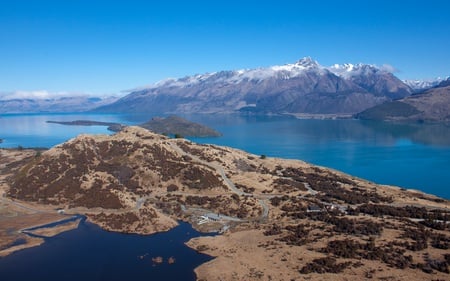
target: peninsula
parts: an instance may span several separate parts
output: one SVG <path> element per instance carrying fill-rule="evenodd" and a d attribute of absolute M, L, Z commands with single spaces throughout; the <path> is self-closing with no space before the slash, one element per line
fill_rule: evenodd
<path fill-rule="evenodd" d="M 287 160 L 250 154 L 240 150 L 212 145 L 200 145 L 185 139 L 166 137 L 139 127 L 126 127 L 114 135 L 82 135 L 38 155 L 17 151 L 14 160 L 1 164 L 9 169 L 0 169 L 1 177 L 0 188 L 5 195 L 4 200 L 29 208 L 47 210 L 62 210 L 67 214 L 84 214 L 91 221 L 108 230 L 128 233 L 149 234 L 170 229 L 180 220 L 188 221 L 196 228 L 203 231 L 221 231 L 220 236 L 192 238 L 187 244 L 198 251 L 216 257 L 195 270 L 198 280 L 361 280 L 365 279 L 386 280 L 445 280 L 449 279 L 450 247 L 450 201 L 420 192 L 376 184 L 337 171 L 295 160 Z"/>
<path fill-rule="evenodd" d="M 105 122 L 88 120 L 84 120 L 66 121 L 52 121 L 50 120 L 45 122 L 50 123 L 65 125 L 78 126 L 107 126 L 109 131 L 117 132 L 121 130 L 124 126 L 124 125 L 117 123 L 109 122 Z"/>
<path fill-rule="evenodd" d="M 173 115 L 164 118 L 158 117 L 153 118 L 149 121 L 139 125 L 139 126 L 160 134 L 169 135 L 176 135 L 190 137 L 218 137 L 222 135 L 220 133 L 213 129 L 198 123 L 192 122 L 183 118 Z"/>
<path fill-rule="evenodd" d="M 174 115 L 165 118 L 161 117 L 155 117 L 144 123 L 137 125 L 159 134 L 189 137 L 218 137 L 222 135 L 215 130 L 206 126 L 202 125 Z M 122 130 L 125 126 L 125 125 L 117 123 L 86 120 L 78 120 L 74 121 L 47 121 L 47 123 L 52 123 L 64 125 L 87 126 L 108 126 L 108 130 L 115 132 Z"/>

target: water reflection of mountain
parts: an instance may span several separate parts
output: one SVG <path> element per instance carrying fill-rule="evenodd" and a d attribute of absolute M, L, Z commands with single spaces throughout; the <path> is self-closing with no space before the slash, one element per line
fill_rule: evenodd
<path fill-rule="evenodd" d="M 344 120 L 299 120 L 295 125 L 293 129 L 304 134 L 314 136 L 317 142 L 329 142 L 330 140 L 343 141 L 352 141 L 363 142 L 370 144 L 387 146 L 394 145 L 401 139 L 407 139 L 415 143 L 437 146 L 450 146 L 450 125 L 442 123 L 438 124 L 400 123 L 376 121 Z"/>
<path fill-rule="evenodd" d="M 346 119 L 338 120 L 325 120 L 297 119 L 293 117 L 273 116 L 247 116 L 234 114 L 228 115 L 196 115 L 192 114 L 184 117 L 195 122 L 199 121 L 208 126 L 225 131 L 222 127 L 234 128 L 233 133 L 239 133 L 246 135 L 251 132 L 256 133 L 260 136 L 267 134 L 274 138 L 277 135 L 283 138 L 293 138 L 301 143 L 307 138 L 312 138 L 317 143 L 328 143 L 331 141 L 338 141 L 361 142 L 368 144 L 387 146 L 395 145 L 400 139 L 407 139 L 413 142 L 427 145 L 442 146 L 450 146 L 450 125 L 442 123 L 438 124 L 400 123 L 377 121 L 370 121 Z"/>
<path fill-rule="evenodd" d="M 440 146 L 450 146 L 450 125 L 445 123 L 433 124 L 405 123 L 379 122 L 373 121 L 369 121 L 360 123 L 363 125 L 372 130 L 377 134 L 382 134 L 397 139 L 408 139 L 413 142 L 427 145 Z"/>

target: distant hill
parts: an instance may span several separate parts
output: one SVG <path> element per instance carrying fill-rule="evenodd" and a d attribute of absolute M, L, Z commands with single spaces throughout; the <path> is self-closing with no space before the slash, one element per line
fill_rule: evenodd
<path fill-rule="evenodd" d="M 90 110 L 113 102 L 118 99 L 115 97 L 109 97 L 105 98 L 82 96 L 74 96 L 72 97 L 64 97 L 40 99 L 38 98 L 12 99 L 0 100 L 0 113 L 36 113 L 49 112 L 53 113 L 64 112 L 81 112 Z"/>
<path fill-rule="evenodd" d="M 217 113 L 244 112 L 264 114 L 280 113 L 297 114 L 335 114 L 344 115 L 353 114 L 390 100 L 409 96 L 412 92 L 411 88 L 401 81 L 391 73 L 372 65 L 357 64 L 335 65 L 331 67 L 323 67 L 310 58 L 303 58 L 296 63 L 262 68 L 231 71 L 223 71 L 166 80 L 147 88 L 137 90 L 111 104 L 96 108 L 100 112 L 135 112 L 188 113 Z"/>
<path fill-rule="evenodd" d="M 450 121 L 450 79 L 448 79 L 443 81 L 437 86 L 419 94 L 413 95 L 409 97 L 395 101 L 390 101 L 366 110 L 356 115 L 356 117 L 361 119 L 380 120 L 420 121 L 445 122 Z"/>
<path fill-rule="evenodd" d="M 189 137 L 217 137 L 222 135 L 213 129 L 203 125 L 189 121 L 183 118 L 176 116 L 172 116 L 165 118 L 156 117 L 145 123 L 139 125 L 139 126 L 160 134 L 171 135 L 179 135 Z"/>

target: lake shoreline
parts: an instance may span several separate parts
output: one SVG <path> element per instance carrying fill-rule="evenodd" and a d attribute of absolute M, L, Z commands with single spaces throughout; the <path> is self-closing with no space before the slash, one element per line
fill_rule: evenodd
<path fill-rule="evenodd" d="M 38 212 L 46 211 L 85 214 L 104 229 L 128 233 L 127 237 L 145 238 L 141 234 L 165 231 L 180 219 L 189 219 L 192 228 L 205 224 L 214 224 L 222 221 L 229 226 L 222 235 L 182 240 L 192 249 L 218 258 L 196 265 L 197 278 L 235 280 L 258 276 L 282 276 L 291 279 L 298 275 L 298 262 L 300 258 L 307 258 L 300 263 L 306 267 L 321 253 L 323 245 L 331 242 L 329 237 L 355 235 L 350 228 L 337 228 L 336 223 L 349 222 L 353 228 L 361 224 L 365 235 L 377 234 L 378 243 L 397 243 L 401 233 L 389 234 L 399 228 L 396 224 L 407 224 L 402 220 L 387 217 L 389 224 L 383 225 L 379 217 L 370 213 L 373 203 L 379 204 L 382 210 L 389 210 L 408 220 L 420 211 L 423 219 L 435 215 L 444 216 L 449 209 L 449 201 L 424 194 L 393 187 L 377 185 L 369 181 L 337 171 L 301 161 L 259 156 L 228 147 L 200 145 L 181 139 L 172 139 L 152 133 L 137 127 L 129 127 L 120 133 L 110 136 L 81 136 L 44 153 L 29 166 L 27 174 L 19 173 L 12 180 L 11 196 L 37 202 L 32 204 L 15 201 L 16 206 L 26 210 Z M 159 164 L 174 163 L 170 170 L 177 169 L 179 164 L 190 172 L 201 167 L 208 177 L 208 182 L 197 181 L 198 173 L 188 173 L 188 182 L 177 173 L 163 181 L 158 177 L 155 182 L 139 191 L 135 185 L 114 187 L 116 198 L 120 198 L 120 202 L 112 201 L 105 205 L 105 197 L 100 197 L 95 201 L 71 201 L 72 196 L 65 196 L 67 189 L 63 188 L 54 197 L 45 192 L 43 197 L 36 197 L 29 185 L 41 186 L 44 193 L 50 184 L 60 186 L 59 182 L 48 181 L 38 176 L 41 168 L 53 170 L 63 175 L 76 162 L 81 173 L 87 167 L 89 173 L 83 172 L 87 180 L 101 171 L 114 174 L 115 169 L 97 170 L 97 165 L 83 166 L 107 160 L 121 157 L 121 163 L 133 166 L 136 183 L 147 175 L 140 170 L 144 163 L 156 163 L 144 171 L 154 171 L 160 168 Z M 308 242 L 315 246 L 304 249 L 301 240 L 289 234 L 299 228 L 309 227 L 316 232 L 307 237 L 319 237 L 324 240 L 317 245 L 315 239 Z M 123 145 L 121 149 L 92 154 L 88 148 L 100 148 L 104 145 Z M 148 255 L 153 264 L 170 259 L 154 252 Z M 85 152 L 88 157 L 84 161 L 72 162 L 72 156 Z M 64 169 L 51 168 L 61 159 L 61 155 L 65 155 Z M 76 182 L 77 198 L 83 198 L 85 191 L 96 187 L 80 189 Z M 324 215 L 316 217 L 308 215 L 311 207 Z M 287 267 L 270 267 L 277 261 L 287 262 Z M 381 259 L 378 265 L 390 271 L 385 259 Z M 159 158 L 142 158 L 142 148 L 149 148 L 145 155 Z M 441 250 L 431 249 L 433 255 L 441 255 Z M 390 228 L 382 237 L 382 227 Z M 292 245 L 300 247 L 301 251 L 293 250 Z M 72 178 L 82 178 L 76 174 L 71 174 Z M 358 209 L 362 204 L 370 209 Z M 370 225 L 369 230 L 365 230 L 364 224 Z M 364 269 L 372 267 L 367 262 Z M 29 183 L 30 178 L 38 181 Z M 179 258 L 174 256 L 170 263 Z M 303 256 L 303 249 L 309 253 Z M 163 235 L 171 235 L 171 230 Z M 236 264 L 239 260 L 245 263 Z"/>

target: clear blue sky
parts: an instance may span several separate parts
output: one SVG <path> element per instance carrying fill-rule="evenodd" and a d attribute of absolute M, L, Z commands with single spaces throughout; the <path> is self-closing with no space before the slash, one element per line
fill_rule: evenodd
<path fill-rule="evenodd" d="M 151 84 L 168 77 L 177 77 L 213 71 L 260 67 L 294 62 L 305 56 L 310 56 L 323 65 L 348 62 L 353 63 L 389 64 L 398 69 L 396 75 L 403 79 L 420 78 L 430 78 L 450 75 L 450 1 L 443 0 L 411 1 L 360 0 L 356 1 L 310 1 L 243 1 L 228 0 L 192 1 L 150 1 L 42 0 L 38 1 L 0 0 L 0 92 L 47 90 L 51 92 L 66 91 L 99 94 L 113 94 L 128 89 Z"/>

